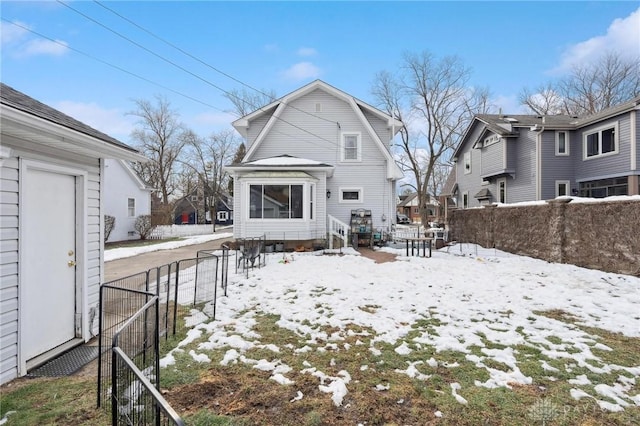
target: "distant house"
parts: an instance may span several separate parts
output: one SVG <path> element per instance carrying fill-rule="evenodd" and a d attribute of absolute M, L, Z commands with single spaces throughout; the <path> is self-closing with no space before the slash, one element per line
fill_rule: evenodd
<path fill-rule="evenodd" d="M 420 223 L 421 219 L 419 206 L 417 192 L 403 195 L 397 205 L 397 213 L 405 214 L 409 218 L 412 223 Z M 426 206 L 427 210 L 427 217 L 428 221 L 433 221 L 439 214 L 439 204 L 436 200 L 430 199 L 429 200 Z"/>
<path fill-rule="evenodd" d="M 103 261 L 104 239 L 103 235 L 104 169 L 106 157 L 134 162 L 146 160 L 136 150 L 0 82 L 0 234 L 0 245 L 2 252 L 0 259 L 0 339 L 0 383 L 5 383 L 74 346 L 87 341 L 98 331 L 97 316 L 99 289 L 104 273 Z"/>
<path fill-rule="evenodd" d="M 137 216 L 151 214 L 151 193 L 153 189 L 144 183 L 132 168 L 127 161 L 106 158 L 104 168 L 104 208 L 105 214 L 115 217 L 115 225 L 107 241 L 119 241 L 139 238 L 134 226 Z"/>
<path fill-rule="evenodd" d="M 385 113 L 322 81 L 317 80 L 236 121 L 232 124 L 246 140 L 247 152 L 241 163 L 233 164 L 226 167 L 234 178 L 234 235 L 237 239 L 264 235 L 268 238 L 289 241 L 306 241 L 326 238 L 328 233 L 336 229 L 331 223 L 338 224 L 344 232 L 352 217 L 352 211 L 360 209 L 371 214 L 372 227 L 388 230 L 395 221 L 396 201 L 396 181 L 404 176 L 390 153 L 390 142 L 403 124 Z"/>
<path fill-rule="evenodd" d="M 640 173 L 640 129 L 637 115 L 640 108 L 640 96 L 630 101 L 587 117 L 519 115 L 477 115 L 468 128 L 454 154 L 455 182 L 449 191 L 455 197 L 458 208 L 468 208 L 494 203 L 511 203 L 550 199 L 566 195 L 597 198 L 615 195 L 636 195 L 640 193 L 639 177 Z"/>
<path fill-rule="evenodd" d="M 202 190 L 196 190 L 176 201 L 174 209 L 174 224 L 202 224 L 211 223 L 211 211 L 206 201 L 212 198 L 207 194 L 206 200 Z M 215 223 L 219 225 L 233 225 L 233 220 L 232 207 L 233 203 L 231 197 L 226 194 L 222 194 L 216 201 L 216 206 Z"/>

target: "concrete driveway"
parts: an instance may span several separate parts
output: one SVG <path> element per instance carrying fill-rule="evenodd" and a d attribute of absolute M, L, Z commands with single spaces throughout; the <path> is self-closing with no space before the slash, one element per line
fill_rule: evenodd
<path fill-rule="evenodd" d="M 139 273 L 155 267 L 161 266 L 175 261 L 184 259 L 195 258 L 199 250 L 204 250 L 219 249 L 222 243 L 226 241 L 232 240 L 232 238 L 221 238 L 223 239 L 213 240 L 205 243 L 180 247 L 172 249 L 155 251 L 121 259 L 105 262 L 105 272 L 103 280 L 107 282 Z M 229 233 L 228 228 L 220 233 Z"/>

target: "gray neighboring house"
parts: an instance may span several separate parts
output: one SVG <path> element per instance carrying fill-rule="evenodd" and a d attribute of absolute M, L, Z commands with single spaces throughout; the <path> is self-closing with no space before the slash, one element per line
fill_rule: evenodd
<path fill-rule="evenodd" d="M 396 217 L 396 181 L 404 176 L 390 152 L 390 143 L 403 124 L 385 113 L 322 81 L 317 80 L 232 123 L 233 127 L 246 139 L 247 152 L 241 163 L 225 167 L 234 178 L 234 238 L 244 238 L 265 235 L 270 239 L 293 241 L 306 241 L 326 238 L 328 233 L 343 234 L 351 219 L 351 211 L 359 209 L 370 210 L 373 229 L 389 230 Z"/>
<path fill-rule="evenodd" d="M 617 195 L 640 195 L 640 130 L 637 115 L 640 108 L 640 96 L 630 101 L 586 117 L 488 114 L 477 115 L 469 126 L 453 156 L 455 183 L 449 192 L 455 199 L 458 208 L 467 208 L 496 203 L 512 203 L 552 199 L 559 196 L 577 196 L 599 198 Z"/>
<path fill-rule="evenodd" d="M 134 161 L 145 161 L 138 151 L 0 82 L 0 371 L 0 384 L 26 374 L 30 370 L 63 352 L 92 338 L 98 330 L 97 310 L 100 287 L 104 271 L 103 261 L 104 239 L 103 231 L 104 165 L 106 158 Z"/>

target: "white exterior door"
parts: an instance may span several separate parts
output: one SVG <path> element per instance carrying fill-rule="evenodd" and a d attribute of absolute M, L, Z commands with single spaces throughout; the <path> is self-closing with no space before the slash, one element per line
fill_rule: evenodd
<path fill-rule="evenodd" d="M 21 213 L 22 238 L 21 242 L 22 258 L 25 263 L 22 268 L 20 325 L 22 358 L 26 361 L 74 338 L 75 334 L 76 288 L 76 177 L 71 175 L 29 168 L 24 174 L 21 189 L 23 193 Z"/>

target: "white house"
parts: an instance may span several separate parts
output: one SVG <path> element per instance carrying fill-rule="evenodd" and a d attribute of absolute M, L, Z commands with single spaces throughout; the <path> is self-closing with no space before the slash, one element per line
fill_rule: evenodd
<path fill-rule="evenodd" d="M 0 257 L 0 383 L 5 383 L 73 346 L 89 340 L 97 330 L 97 309 L 99 290 L 103 275 L 103 220 L 104 158 L 145 161 L 136 150 L 0 82 Z"/>
<path fill-rule="evenodd" d="M 125 160 L 106 159 L 104 166 L 104 214 L 115 217 L 115 225 L 106 241 L 120 241 L 139 238 L 134 226 L 136 217 L 151 214 L 151 193 L 153 189 L 145 184 Z"/>
<path fill-rule="evenodd" d="M 234 177 L 234 236 L 239 239 L 266 235 L 267 239 L 305 241 L 324 238 L 336 229 L 335 223 L 349 224 L 353 210 L 370 211 L 374 229 L 389 230 L 396 217 L 396 181 L 403 176 L 390 151 L 390 143 L 403 124 L 383 112 L 320 80 L 317 80 L 234 122 L 233 126 L 246 140 L 247 153 L 242 162 L 225 167 Z"/>

